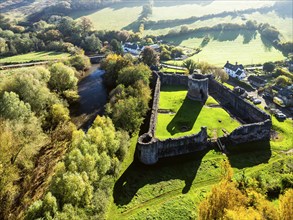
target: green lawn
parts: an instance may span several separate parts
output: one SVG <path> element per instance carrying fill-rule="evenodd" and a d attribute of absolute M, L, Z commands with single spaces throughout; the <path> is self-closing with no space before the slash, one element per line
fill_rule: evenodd
<path fill-rule="evenodd" d="M 36 61 L 46 61 L 63 59 L 67 58 L 71 55 L 68 53 L 56 52 L 52 51 L 50 52 L 33 52 L 25 54 L 8 57 L 4 58 L 0 58 L 0 63 L 24 63 Z"/>
<path fill-rule="evenodd" d="M 166 139 L 172 137 L 178 137 L 186 135 L 198 133 L 200 130 L 201 126 L 206 126 L 208 129 L 208 135 L 213 138 L 219 137 L 225 133 L 222 131 L 223 127 L 226 131 L 231 132 L 241 124 L 238 121 L 230 117 L 230 115 L 223 109 L 219 106 L 215 107 L 210 107 L 209 105 L 218 103 L 210 96 L 204 106 L 199 102 L 193 101 L 187 98 L 187 90 L 182 87 L 168 86 L 163 86 L 161 90 L 159 108 L 164 109 L 170 110 L 171 113 L 167 114 L 163 113 L 158 113 L 158 120 L 156 132 L 156 137 L 160 139 Z M 182 132 L 181 130 L 183 126 L 188 128 L 188 131 Z"/>

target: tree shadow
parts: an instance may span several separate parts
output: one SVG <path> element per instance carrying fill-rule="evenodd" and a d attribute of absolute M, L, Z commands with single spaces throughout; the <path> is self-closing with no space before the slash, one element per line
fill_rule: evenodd
<path fill-rule="evenodd" d="M 240 169 L 248 167 L 252 167 L 258 165 L 262 163 L 267 163 L 271 157 L 272 154 L 271 149 L 270 142 L 268 141 L 257 141 L 259 142 L 254 142 L 241 144 L 234 146 L 236 145 L 227 145 L 226 147 L 229 153 L 228 155 L 227 155 L 231 165 L 233 167 Z"/>
<path fill-rule="evenodd" d="M 194 101 L 190 99 L 186 96 L 180 108 L 169 124 L 167 125 L 167 129 L 169 133 L 173 136 L 174 134 L 188 131 L 192 130 L 194 124 L 197 118 L 200 113 L 203 106 L 203 104 L 202 103 L 198 101 Z"/>
<path fill-rule="evenodd" d="M 196 176 L 198 170 L 200 166 L 202 159 L 209 151 L 208 149 L 200 151 L 187 155 L 160 159 L 158 163 L 154 165 L 150 166 L 145 165 L 135 160 L 132 163 L 122 175 L 116 182 L 114 186 L 113 193 L 114 200 L 115 204 L 120 205 L 127 205 L 137 194 L 138 190 L 142 188 L 147 185 L 155 184 L 164 181 L 174 180 L 177 179 L 182 180 L 186 183 L 183 189 L 182 188 L 182 193 L 185 194 L 189 191 Z M 161 188 L 157 187 L 152 190 L 158 190 L 158 194 L 163 194 L 164 190 L 162 185 Z"/>
<path fill-rule="evenodd" d="M 256 38 L 257 34 L 257 33 L 256 31 L 244 30 L 239 33 L 242 35 L 244 39 L 243 40 L 243 44 L 247 44 L 252 40 Z"/>

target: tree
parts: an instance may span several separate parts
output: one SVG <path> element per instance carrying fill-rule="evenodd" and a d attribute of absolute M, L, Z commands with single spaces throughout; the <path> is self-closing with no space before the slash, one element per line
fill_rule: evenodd
<path fill-rule="evenodd" d="M 123 52 L 122 46 L 120 42 L 119 43 L 116 39 L 112 39 L 110 43 L 111 46 L 113 51 L 118 54 L 122 54 Z"/>
<path fill-rule="evenodd" d="M 227 81 L 229 78 L 229 76 L 223 69 L 219 68 L 215 68 L 213 71 L 213 75 L 217 81 L 218 80 L 222 82 L 222 83 Z"/>
<path fill-rule="evenodd" d="M 117 84 L 122 84 L 126 86 L 133 85 L 138 81 L 140 80 L 141 81 L 146 85 L 150 84 L 149 83 L 149 79 L 151 75 L 151 71 L 148 66 L 142 65 L 144 64 L 138 64 L 140 65 L 126 67 L 121 70 L 118 74 Z"/>
<path fill-rule="evenodd" d="M 290 79 L 287 77 L 283 75 L 278 76 L 275 80 L 276 84 L 280 86 L 286 86 L 290 84 Z"/>
<path fill-rule="evenodd" d="M 101 47 L 102 47 L 100 39 L 93 34 L 89 36 L 86 36 L 85 38 L 83 42 L 82 40 L 81 46 L 85 51 L 90 52 L 95 52 L 100 51 Z"/>
<path fill-rule="evenodd" d="M 198 67 L 201 71 L 202 74 L 207 74 L 212 72 L 215 67 L 206 62 L 200 62 L 198 65 Z"/>
<path fill-rule="evenodd" d="M 74 70 L 71 68 L 67 66 L 62 63 L 56 63 L 49 67 L 49 68 L 51 75 L 51 77 L 49 83 L 51 89 L 56 90 L 61 93 L 67 90 L 71 90 L 75 88 L 76 88 L 78 79 L 75 76 Z"/>
<path fill-rule="evenodd" d="M 89 18 L 85 17 L 81 17 L 78 23 L 79 26 L 81 30 L 83 36 L 84 36 L 88 35 L 90 31 L 91 31 L 93 27 L 93 23 L 92 22 Z"/>
<path fill-rule="evenodd" d="M 123 57 L 119 55 L 113 54 L 109 54 L 101 63 L 101 68 L 105 70 L 105 82 L 107 86 L 114 88 L 116 85 L 117 80 L 118 76 L 118 72 L 125 67 L 133 65 L 130 60 Z"/>
<path fill-rule="evenodd" d="M 293 213 L 293 189 L 289 189 L 283 194 L 285 195 L 281 195 L 279 200 L 280 202 L 280 218 L 283 220 L 288 220 L 292 219 Z"/>
<path fill-rule="evenodd" d="M 182 66 L 186 68 L 187 68 L 187 69 L 189 72 L 189 74 L 192 74 L 196 68 L 197 66 L 196 62 L 193 60 L 189 59 L 189 60 L 184 61 Z"/>
<path fill-rule="evenodd" d="M 19 99 L 19 97 L 16 93 L 12 92 L 7 92 L 5 91 L 3 95 L 0 99 L 0 116 L 1 116 L 7 119 L 14 120 L 22 120 L 26 121 L 33 117 L 33 113 L 32 113 L 30 105 L 27 103 L 25 103 Z"/>
<path fill-rule="evenodd" d="M 267 62 L 263 64 L 263 71 L 268 72 L 273 72 L 275 68 L 275 64 L 271 62 Z"/>
<path fill-rule="evenodd" d="M 143 49 L 141 57 L 143 62 L 144 63 L 149 66 L 158 66 L 159 62 L 159 57 L 157 52 L 152 48 L 148 46 L 146 46 L 144 50 Z"/>
<path fill-rule="evenodd" d="M 69 61 L 72 67 L 73 66 L 76 70 L 80 71 L 84 71 L 90 68 L 91 65 L 90 60 L 88 57 L 80 54 L 78 55 L 72 56 Z"/>

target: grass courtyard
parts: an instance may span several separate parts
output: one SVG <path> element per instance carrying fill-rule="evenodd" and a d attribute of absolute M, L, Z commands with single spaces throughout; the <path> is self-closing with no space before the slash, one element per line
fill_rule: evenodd
<path fill-rule="evenodd" d="M 186 97 L 187 91 L 184 87 L 176 86 L 163 86 L 161 89 L 160 96 L 159 109 L 164 110 L 164 113 L 158 113 L 158 120 L 156 132 L 156 137 L 160 139 L 166 139 L 172 137 L 179 137 L 200 132 L 201 126 L 206 126 L 208 129 L 208 135 L 212 138 L 216 138 L 224 134 L 223 129 L 228 132 L 232 131 L 240 125 L 238 121 L 230 117 L 228 113 L 218 105 L 217 101 L 210 96 L 203 107 L 200 102 L 192 101 Z M 182 132 L 182 127 L 187 128 Z"/>

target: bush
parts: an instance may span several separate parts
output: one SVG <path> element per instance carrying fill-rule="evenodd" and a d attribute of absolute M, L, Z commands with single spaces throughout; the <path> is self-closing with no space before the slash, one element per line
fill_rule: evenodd
<path fill-rule="evenodd" d="M 76 55 L 72 57 L 71 57 L 69 61 L 72 67 L 73 66 L 76 70 L 80 71 L 84 71 L 90 68 L 91 65 L 90 60 L 87 56 L 81 55 Z"/>

